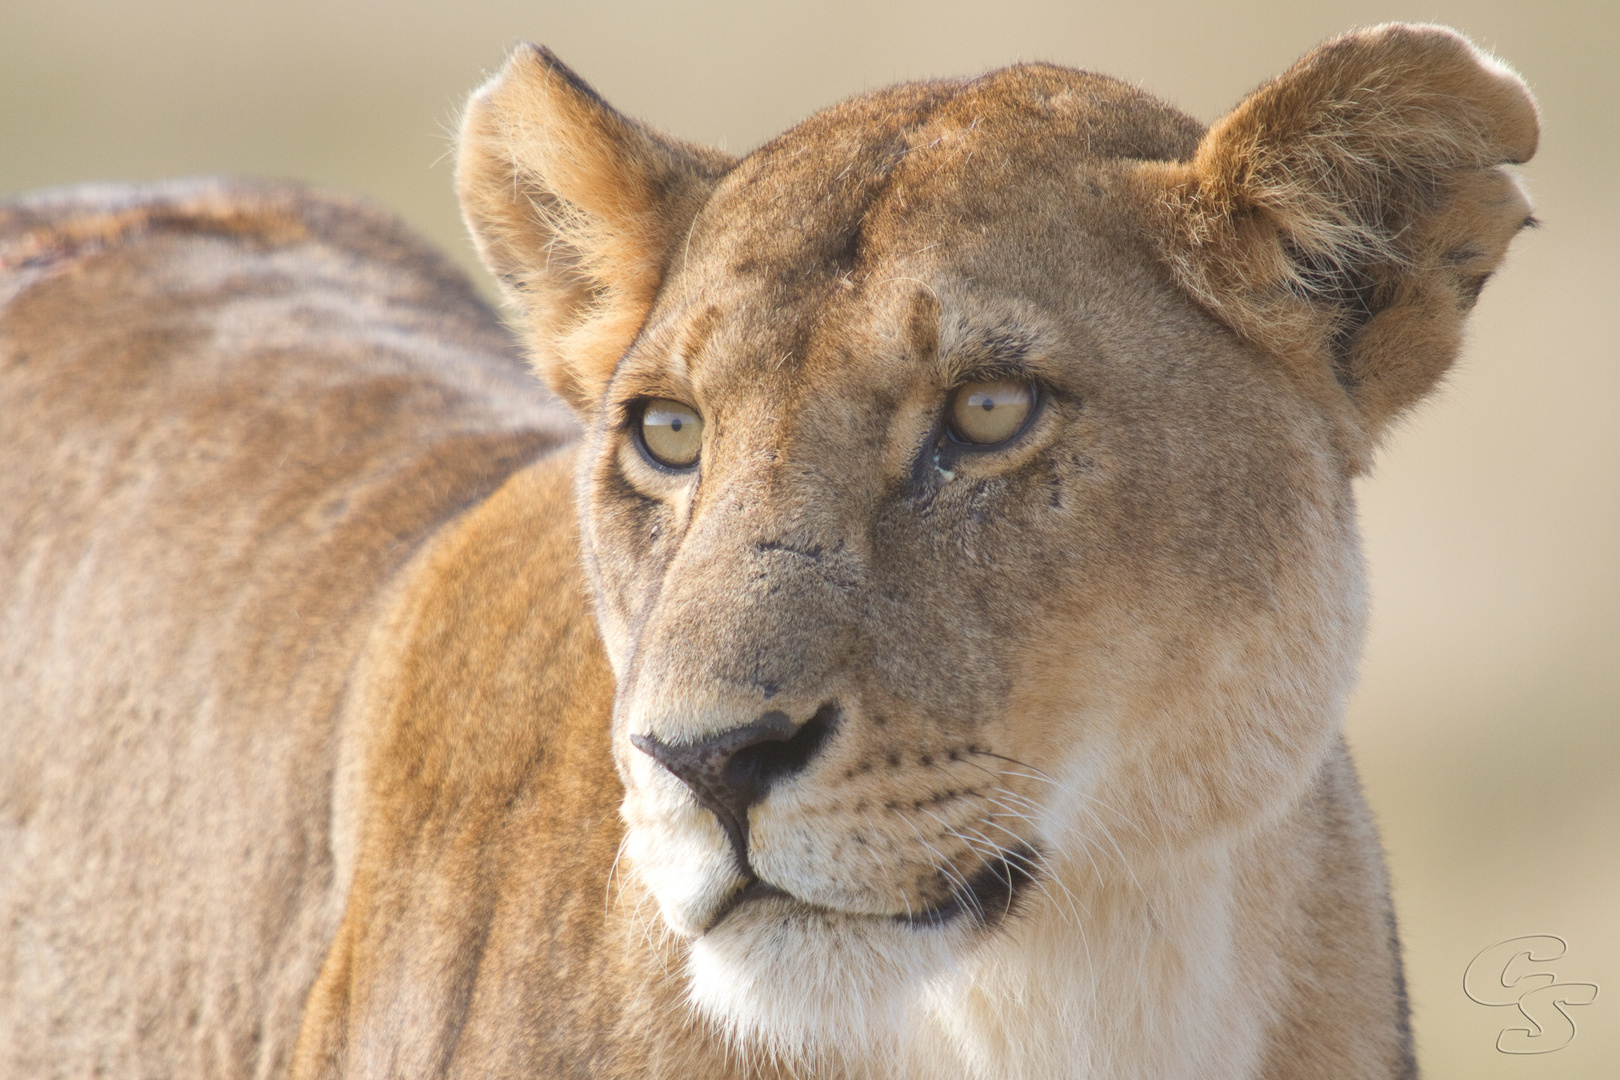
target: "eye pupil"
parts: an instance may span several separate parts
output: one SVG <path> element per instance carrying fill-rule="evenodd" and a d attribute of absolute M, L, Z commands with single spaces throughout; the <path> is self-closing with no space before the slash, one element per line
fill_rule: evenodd
<path fill-rule="evenodd" d="M 683 469 L 696 464 L 702 448 L 703 420 L 694 408 L 672 399 L 654 399 L 646 402 L 641 411 L 639 430 L 641 446 L 653 461 L 666 467 Z"/>
<path fill-rule="evenodd" d="M 980 446 L 992 446 L 1009 440 L 1021 431 L 1035 404 L 1035 390 L 1032 383 L 1013 378 L 970 383 L 958 389 L 951 406 L 948 431 L 956 442 Z"/>

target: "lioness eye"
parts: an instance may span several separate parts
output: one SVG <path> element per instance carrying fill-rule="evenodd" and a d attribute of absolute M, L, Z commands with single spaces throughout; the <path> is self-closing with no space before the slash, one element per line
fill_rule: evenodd
<path fill-rule="evenodd" d="M 701 448 L 703 420 L 693 408 L 672 399 L 655 399 L 648 402 L 642 411 L 640 425 L 642 443 L 650 455 L 660 463 L 673 468 L 686 468 L 698 460 Z"/>
<path fill-rule="evenodd" d="M 1034 386 L 1027 382 L 1009 379 L 969 383 L 960 387 L 953 398 L 949 426 L 951 435 L 960 442 L 981 445 L 991 445 L 1003 442 L 1019 432 L 1033 407 L 1035 399 Z"/>

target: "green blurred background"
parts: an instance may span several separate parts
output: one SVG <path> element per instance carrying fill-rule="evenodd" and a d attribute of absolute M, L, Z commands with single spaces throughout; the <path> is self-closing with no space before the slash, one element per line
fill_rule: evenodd
<path fill-rule="evenodd" d="M 826 103 L 897 79 L 976 72 L 1020 59 L 1046 59 L 1127 77 L 1207 122 L 1321 39 L 1355 25 L 1400 18 L 1453 24 L 1521 70 L 1539 95 L 1545 123 L 1541 154 L 1523 170 L 1545 227 L 1523 235 L 1476 311 L 1469 346 L 1444 391 L 1394 435 L 1360 494 L 1374 594 L 1373 627 L 1349 728 L 1387 844 L 1405 936 L 1421 1057 L 1429 1078 L 1610 1078 L 1620 1075 L 1620 371 L 1612 326 L 1620 299 L 1620 214 L 1613 188 L 1620 161 L 1620 3 L 1608 0 L 1392 3 L 1301 0 L 1283 5 L 1029 0 L 775 4 L 718 0 L 709 3 L 312 0 L 228 4 L 181 0 L 117 3 L 0 0 L 0 192 L 79 181 L 218 172 L 298 177 L 366 194 L 397 210 L 473 270 L 452 195 L 448 151 L 459 103 L 518 39 L 547 43 L 621 108 L 685 137 L 743 151 Z M 1483 1008 L 1462 994 L 1462 971 L 1477 952 L 1508 937 L 1559 934 L 1570 944 L 1556 975 L 1603 987 L 1595 1004 L 1569 1010 L 1579 1035 L 1556 1053 L 1512 1058 L 1493 1049 L 1514 1010 Z"/>

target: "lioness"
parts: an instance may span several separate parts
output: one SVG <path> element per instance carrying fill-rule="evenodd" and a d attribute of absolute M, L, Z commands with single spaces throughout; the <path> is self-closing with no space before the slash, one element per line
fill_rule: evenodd
<path fill-rule="evenodd" d="M 0 678 L 0 1074 L 36 1076 L 1149 1077 L 1394 1077 L 1415 1075 L 1395 932 L 1378 845 L 1339 731 L 1365 619 L 1351 484 L 1391 421 L 1433 387 L 1456 353 L 1463 319 L 1530 209 L 1505 165 L 1534 153 L 1537 110 L 1519 78 L 1448 29 L 1391 24 L 1329 41 L 1208 129 L 1121 81 L 1041 64 L 869 93 L 816 116 L 740 160 L 676 141 L 619 115 L 547 51 L 523 47 L 471 101 L 461 136 L 457 184 L 471 231 L 517 311 L 536 366 L 579 424 L 523 376 L 486 312 L 447 266 L 372 211 L 290 189 L 205 184 L 60 193 L 15 203 L 1 215 Z"/>

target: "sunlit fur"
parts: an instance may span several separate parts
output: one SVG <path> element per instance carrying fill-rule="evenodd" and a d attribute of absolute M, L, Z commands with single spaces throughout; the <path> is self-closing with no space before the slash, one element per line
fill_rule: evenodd
<path fill-rule="evenodd" d="M 1351 488 L 1389 422 L 1430 390 L 1456 354 L 1462 319 L 1529 209 L 1506 166 L 1534 151 L 1536 108 L 1519 80 L 1451 30 L 1394 26 L 1356 32 L 1318 48 L 1208 129 L 1125 82 L 1043 64 L 871 92 L 816 115 L 739 160 L 624 119 L 549 53 L 524 46 L 471 101 L 462 130 L 456 182 L 473 236 L 506 291 L 536 367 L 578 423 L 520 376 L 482 308 L 408 241 L 342 203 L 238 189 L 67 197 L 0 216 L 0 415 L 32 418 L 0 488 L 9 724 L 0 728 L 0 932 L 14 935 L 0 973 L 0 1072 L 396 1076 L 992 1078 L 1397 1078 L 1415 1074 L 1404 989 L 1380 848 L 1340 733 L 1368 606 Z M 745 847 L 644 747 L 686 744 L 755 722 L 773 710 L 825 737 L 749 809 Z M 943 426 L 956 387 L 1000 378 L 1028 383 L 1038 401 L 1020 434 L 991 448 L 963 446 Z M 697 466 L 664 468 L 636 440 L 637 409 L 653 398 L 689 404 L 705 421 Z"/>

